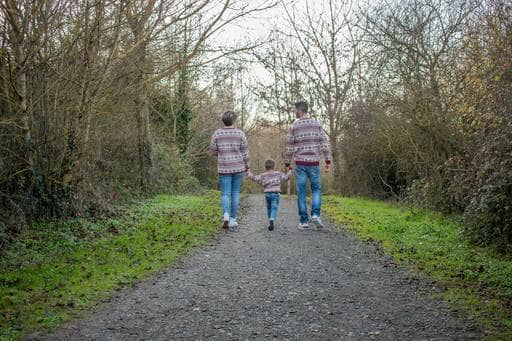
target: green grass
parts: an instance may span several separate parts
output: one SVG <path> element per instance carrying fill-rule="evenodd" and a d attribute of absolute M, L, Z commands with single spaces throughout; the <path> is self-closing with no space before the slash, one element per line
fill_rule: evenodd
<path fill-rule="evenodd" d="M 447 217 L 435 212 L 380 201 L 358 198 L 347 198 L 336 196 L 326 196 L 323 211 L 337 223 L 342 224 L 354 232 L 362 239 L 375 240 L 381 242 L 386 252 L 392 256 L 399 263 L 410 265 L 433 278 L 445 289 L 441 296 L 456 308 L 491 332 L 495 339 L 512 339 L 512 257 L 495 253 L 492 248 L 481 248 L 469 243 L 460 233 L 461 227 L 458 217 Z"/>
<path fill-rule="evenodd" d="M 194 247 L 204 244 L 217 230 L 216 217 L 218 210 L 213 193 L 205 196 L 172 196 L 162 195 L 134 206 L 123 209 L 116 217 L 97 220 L 78 219 L 34 225 L 27 229 L 0 257 L 0 340 L 19 339 L 31 331 L 52 328 L 76 315 L 83 310 L 92 308 L 102 300 L 110 296 L 113 289 L 127 286 L 154 272 L 171 264 Z"/>

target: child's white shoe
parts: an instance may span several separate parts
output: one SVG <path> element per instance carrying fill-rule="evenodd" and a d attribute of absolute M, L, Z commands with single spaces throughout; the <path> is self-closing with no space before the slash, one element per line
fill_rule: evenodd
<path fill-rule="evenodd" d="M 306 223 L 299 223 L 298 228 L 298 229 L 302 230 L 306 230 L 309 229 L 309 223 L 305 222 Z"/>

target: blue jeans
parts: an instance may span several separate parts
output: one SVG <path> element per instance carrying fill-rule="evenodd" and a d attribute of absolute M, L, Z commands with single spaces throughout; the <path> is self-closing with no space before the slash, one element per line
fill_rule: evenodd
<path fill-rule="evenodd" d="M 234 174 L 220 174 L 220 187 L 222 195 L 222 205 L 223 213 L 229 213 L 230 217 L 236 219 L 239 204 L 239 200 L 240 190 L 243 180 L 245 173 L 238 173 Z"/>
<path fill-rule="evenodd" d="M 300 220 L 301 223 L 309 222 L 309 218 L 307 208 L 307 179 L 310 179 L 312 197 L 311 202 L 311 215 L 320 217 L 321 205 L 321 189 L 320 166 L 304 166 L 296 165 L 295 169 L 297 202 Z"/>
<path fill-rule="evenodd" d="M 267 207 L 267 213 L 269 220 L 276 220 L 279 206 L 280 194 L 279 192 L 266 192 L 265 195 Z"/>

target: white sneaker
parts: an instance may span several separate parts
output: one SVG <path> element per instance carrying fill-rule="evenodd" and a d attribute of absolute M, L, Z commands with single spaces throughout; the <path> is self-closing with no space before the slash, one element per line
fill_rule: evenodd
<path fill-rule="evenodd" d="M 228 226 L 231 231 L 234 231 L 238 229 L 238 224 L 236 220 L 236 218 L 230 218 L 229 221 Z"/>
<path fill-rule="evenodd" d="M 227 228 L 226 229 L 230 226 L 229 225 L 230 218 L 228 213 L 224 213 L 223 218 L 223 228 Z"/>
<path fill-rule="evenodd" d="M 305 222 L 307 223 L 299 223 L 298 228 L 298 229 L 303 230 L 307 230 L 309 227 L 309 223 Z"/>
<path fill-rule="evenodd" d="M 323 228 L 324 226 L 320 218 L 321 217 L 316 216 L 312 216 L 311 221 L 313 225 L 317 228 Z"/>

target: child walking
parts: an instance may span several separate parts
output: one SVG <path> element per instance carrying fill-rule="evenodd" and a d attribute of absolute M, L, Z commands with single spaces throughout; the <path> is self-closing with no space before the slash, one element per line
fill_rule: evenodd
<path fill-rule="evenodd" d="M 281 182 L 288 180 L 292 174 L 291 167 L 286 174 L 275 170 L 275 162 L 272 160 L 265 160 L 265 172 L 255 176 L 249 169 L 248 177 L 252 180 L 260 184 L 264 187 L 264 191 L 266 200 L 269 223 L 268 230 L 272 231 L 274 228 L 278 210 L 281 190 Z"/>

